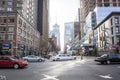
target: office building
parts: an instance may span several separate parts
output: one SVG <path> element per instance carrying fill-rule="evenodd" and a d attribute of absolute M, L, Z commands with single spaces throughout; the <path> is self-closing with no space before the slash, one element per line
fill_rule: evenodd
<path fill-rule="evenodd" d="M 55 43 L 58 48 L 60 49 L 61 45 L 60 44 L 60 26 L 58 24 L 54 24 L 56 25 L 53 25 L 53 29 L 50 33 L 50 37 L 55 36 L 53 37 L 57 37 L 56 38 L 55 42 L 57 43 Z"/>
<path fill-rule="evenodd" d="M 74 22 L 69 22 L 64 24 L 65 28 L 64 33 L 64 48 L 65 50 L 70 48 L 70 43 L 74 38 Z"/>
<path fill-rule="evenodd" d="M 81 31 L 81 35 L 83 38 L 85 30 L 84 26 L 87 24 L 85 24 L 86 20 L 85 22 L 86 18 L 91 11 L 95 12 L 95 16 L 94 17 L 93 15 L 94 21 L 96 17 L 96 19 L 95 23 L 97 24 L 91 27 L 94 27 L 98 24 L 108 15 L 112 12 L 114 11 L 118 11 L 119 13 L 120 4 L 120 0 L 80 0 L 80 19 Z"/>
<path fill-rule="evenodd" d="M 38 21 L 37 25 L 38 23 L 37 28 L 40 33 L 41 37 L 40 43 L 41 41 L 40 45 L 41 49 L 43 48 L 42 44 L 43 46 L 43 41 L 44 43 L 44 48 L 46 48 L 47 50 L 48 44 L 49 39 L 48 41 L 49 29 L 49 20 L 48 22 L 49 18 L 49 0 L 38 0 Z M 41 51 L 42 51 L 43 50 L 41 50 Z"/>
<path fill-rule="evenodd" d="M 120 12 L 113 12 L 109 14 L 102 22 L 97 25 L 94 29 L 95 36 L 94 36 L 97 40 L 96 39 L 96 44 L 99 48 L 104 49 L 112 50 L 110 49 L 114 48 L 114 49 L 118 47 L 120 51 Z"/>
<path fill-rule="evenodd" d="M 37 29 L 37 0 L 0 0 L 0 50 L 1 54 L 10 55 L 17 55 L 24 56 L 30 54 L 38 54 L 39 52 L 39 46 L 40 34 L 38 30 Z"/>

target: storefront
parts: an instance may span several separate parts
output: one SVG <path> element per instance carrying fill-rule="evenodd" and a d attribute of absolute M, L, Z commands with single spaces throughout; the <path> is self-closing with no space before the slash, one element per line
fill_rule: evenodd
<path fill-rule="evenodd" d="M 8 42 L 4 42 L 0 43 L 0 54 L 3 55 L 12 55 L 12 47 L 11 49 L 12 45 L 12 44 Z"/>

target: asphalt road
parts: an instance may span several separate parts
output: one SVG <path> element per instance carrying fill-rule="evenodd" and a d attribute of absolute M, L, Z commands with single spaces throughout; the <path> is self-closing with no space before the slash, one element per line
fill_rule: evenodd
<path fill-rule="evenodd" d="M 94 58 L 88 58 L 90 59 L 78 60 L 80 59 L 68 61 L 57 61 L 53 62 L 49 61 L 43 62 L 35 62 L 29 63 L 28 67 L 21 69 L 4 68 L 0 68 L 0 78 L 1 78 L 0 80 L 2 80 L 2 78 L 4 78 L 3 80 L 5 80 L 6 77 L 6 80 L 120 80 L 120 64 L 101 65 L 95 62 L 94 63 Z"/>

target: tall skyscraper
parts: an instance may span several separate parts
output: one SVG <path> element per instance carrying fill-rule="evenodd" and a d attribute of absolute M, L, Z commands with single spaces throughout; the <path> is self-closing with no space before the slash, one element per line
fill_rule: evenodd
<path fill-rule="evenodd" d="M 81 32 L 81 37 L 85 36 L 84 35 L 84 30 L 85 20 L 90 11 L 93 11 L 96 5 L 96 0 L 80 0 L 80 22 L 81 30 L 80 28 Z"/>
<path fill-rule="evenodd" d="M 37 29 L 37 4 L 38 0 L 0 0 L 0 50 L 1 54 L 10 55 L 17 55 L 24 56 L 28 54 L 38 53 L 39 51 L 39 46 L 40 34 Z"/>
<path fill-rule="evenodd" d="M 47 46 L 48 46 L 48 35 L 49 35 L 49 21 L 48 20 L 49 20 L 49 0 L 38 0 L 38 27 L 37 28 L 40 33 L 41 36 L 41 45 L 42 45 L 42 43 L 44 42 L 44 46 L 46 46 L 47 49 Z M 42 47 L 42 46 L 41 47 Z"/>
<path fill-rule="evenodd" d="M 66 50 L 69 46 L 71 41 L 73 40 L 74 36 L 74 22 L 69 22 L 64 24 L 65 28 L 64 35 L 64 49 Z"/>
<path fill-rule="evenodd" d="M 50 34 L 51 37 L 54 36 L 56 37 L 56 45 L 59 49 L 61 47 L 60 42 L 60 26 L 58 24 L 54 24 L 56 25 L 53 25 L 53 29 Z"/>

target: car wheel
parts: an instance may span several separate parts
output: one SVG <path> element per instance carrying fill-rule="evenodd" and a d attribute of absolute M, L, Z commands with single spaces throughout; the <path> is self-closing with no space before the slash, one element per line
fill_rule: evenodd
<path fill-rule="evenodd" d="M 76 60 L 76 57 L 73 59 Z"/>
<path fill-rule="evenodd" d="M 106 64 L 110 64 L 110 61 L 108 60 L 107 59 Z"/>
<path fill-rule="evenodd" d="M 61 59 L 59 58 L 55 59 L 58 61 Z"/>
<path fill-rule="evenodd" d="M 14 69 L 18 69 L 19 67 L 19 65 L 17 64 L 15 64 L 13 65 Z"/>
<path fill-rule="evenodd" d="M 37 61 L 42 62 L 42 60 L 40 59 Z"/>
<path fill-rule="evenodd" d="M 104 62 L 99 62 L 102 64 L 104 64 Z"/>
<path fill-rule="evenodd" d="M 55 61 L 55 59 L 52 60 Z"/>

